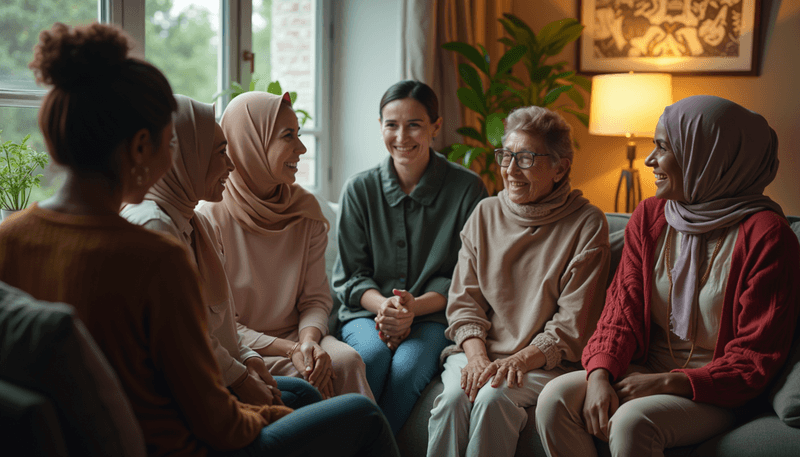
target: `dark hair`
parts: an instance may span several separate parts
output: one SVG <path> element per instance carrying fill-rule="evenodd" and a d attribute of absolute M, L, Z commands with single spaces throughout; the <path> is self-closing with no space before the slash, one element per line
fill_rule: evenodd
<path fill-rule="evenodd" d="M 81 174 L 96 174 L 118 183 L 121 171 L 117 151 L 120 145 L 144 127 L 149 131 L 154 144 L 160 143 L 162 130 L 170 122 L 172 113 L 177 107 L 169 82 L 157 68 L 145 61 L 129 57 L 130 41 L 126 34 L 114 26 L 98 24 L 71 28 L 62 23 L 55 23 L 52 28 L 41 32 L 34 50 L 34 60 L 28 65 L 34 72 L 37 82 L 53 86 L 44 98 L 39 114 L 38 121 L 50 154 L 55 161 Z"/>
<path fill-rule="evenodd" d="M 419 102 L 425 107 L 431 123 L 436 122 L 439 118 L 439 104 L 438 99 L 434 91 L 427 85 L 419 81 L 411 80 L 405 80 L 397 83 L 390 87 L 384 94 L 381 100 L 379 114 L 381 120 L 384 106 L 393 101 L 407 98 L 411 98 Z"/>

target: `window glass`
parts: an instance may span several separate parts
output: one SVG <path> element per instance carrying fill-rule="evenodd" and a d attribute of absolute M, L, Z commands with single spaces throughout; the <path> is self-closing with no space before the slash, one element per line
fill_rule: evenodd
<path fill-rule="evenodd" d="M 26 67 L 33 58 L 33 48 L 38 41 L 40 32 L 51 27 L 53 23 L 59 21 L 69 25 L 83 25 L 97 20 L 98 12 L 98 0 L 3 0 L 0 10 L 0 90 L 42 90 L 35 83 L 33 72 Z"/>
<path fill-rule="evenodd" d="M 256 82 L 256 90 L 265 90 L 268 82 L 278 81 L 284 91 L 297 92 L 297 98 L 293 108 L 309 113 L 310 118 L 301 127 L 301 132 L 305 131 L 301 139 L 308 149 L 298 164 L 297 183 L 307 187 L 313 187 L 317 185 L 316 179 L 320 120 L 317 111 L 316 101 L 319 84 L 317 73 L 318 48 L 317 43 L 318 28 L 317 9 L 320 5 L 317 0 L 253 0 L 252 28 L 253 32 L 253 51 L 255 55 L 254 73 L 252 77 Z M 302 120 L 304 115 L 297 113 Z"/>
<path fill-rule="evenodd" d="M 162 70 L 169 80 L 174 93 L 185 95 L 202 102 L 211 103 L 213 95 L 218 91 L 218 60 L 220 45 L 220 0 L 145 0 L 145 55 L 148 60 Z"/>

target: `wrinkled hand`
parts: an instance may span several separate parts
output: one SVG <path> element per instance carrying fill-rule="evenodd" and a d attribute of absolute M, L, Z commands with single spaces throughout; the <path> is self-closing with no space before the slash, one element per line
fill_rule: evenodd
<path fill-rule="evenodd" d="M 480 382 L 480 379 L 484 373 L 492 364 L 487 356 L 477 356 L 469 359 L 467 364 L 461 371 L 461 387 L 465 392 L 471 402 L 474 402 L 476 396 L 481 387 L 485 384 L 486 381 Z"/>
<path fill-rule="evenodd" d="M 664 393 L 672 393 L 668 388 L 668 380 L 672 373 L 663 373 L 645 374 L 634 372 L 626 375 L 619 381 L 613 385 L 615 391 L 621 405 L 622 404 L 633 399 Z"/>
<path fill-rule="evenodd" d="M 394 296 L 386 299 L 382 304 L 375 318 L 376 325 L 378 330 L 388 337 L 406 337 L 415 316 L 412 310 L 415 301 L 415 297 L 406 291 L 395 289 L 393 291 Z"/>
<path fill-rule="evenodd" d="M 608 441 L 608 431 L 609 419 L 615 413 L 619 406 L 620 401 L 614 389 L 608 381 L 608 372 L 603 369 L 596 369 L 591 373 L 587 382 L 587 387 L 583 410 L 583 417 L 587 432 L 606 442 Z"/>
<path fill-rule="evenodd" d="M 330 398 L 334 396 L 332 380 L 336 378 L 332 368 L 331 357 L 315 341 L 308 341 L 301 344 L 299 348 L 292 354 L 292 361 L 295 367 L 308 382 L 313 386 L 317 388 L 325 399 Z"/>
<path fill-rule="evenodd" d="M 528 371 L 524 362 L 519 354 L 515 354 L 507 358 L 496 360 L 489 365 L 481 376 L 479 382 L 482 384 L 486 382 L 493 376 L 492 387 L 499 387 L 505 379 L 509 388 L 516 387 L 522 387 L 525 373 Z"/>
<path fill-rule="evenodd" d="M 242 402 L 259 406 L 264 405 L 282 405 L 281 396 L 281 392 L 278 390 L 276 382 L 269 373 L 263 361 L 260 357 L 251 357 L 244 362 L 247 370 L 240 379 L 231 386 L 231 389 Z"/>

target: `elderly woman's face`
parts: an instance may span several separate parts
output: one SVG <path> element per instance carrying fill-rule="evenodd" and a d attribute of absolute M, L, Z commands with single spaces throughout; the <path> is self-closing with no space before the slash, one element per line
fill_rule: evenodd
<path fill-rule="evenodd" d="M 683 190 L 683 173 L 672 148 L 665 128 L 660 120 L 656 128 L 653 141 L 655 144 L 655 148 L 645 160 L 645 165 L 652 168 L 655 176 L 655 183 L 657 188 L 655 196 L 659 198 L 679 201 L 684 202 L 685 198 Z"/>
<path fill-rule="evenodd" d="M 569 159 L 562 159 L 554 166 L 551 157 L 535 157 L 534 163 L 530 168 L 522 169 L 517 165 L 516 159 L 512 160 L 508 167 L 501 167 L 501 173 L 506 191 L 510 200 L 517 204 L 538 203 L 551 193 L 556 183 L 560 181 L 571 165 Z M 505 149 L 514 152 L 528 151 L 541 154 L 549 153 L 540 138 L 521 132 L 514 132 L 508 135 L 503 145 Z"/>

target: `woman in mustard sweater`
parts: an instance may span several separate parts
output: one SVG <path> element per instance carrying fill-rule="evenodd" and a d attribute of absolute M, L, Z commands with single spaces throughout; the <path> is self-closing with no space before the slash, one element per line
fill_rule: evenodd
<path fill-rule="evenodd" d="M 196 270 L 190 265 L 185 248 L 175 240 L 127 222 L 117 213 L 122 203 L 137 203 L 172 164 L 173 112 L 176 106 L 169 83 L 160 71 L 145 61 L 127 56 L 130 45 L 124 34 L 110 26 L 97 24 L 74 28 L 58 23 L 42 33 L 32 65 L 38 81 L 53 86 L 44 99 L 38 120 L 51 156 L 65 171 L 65 182 L 56 195 L 4 221 L 0 229 L 0 279 L 42 300 L 71 303 L 118 375 L 141 426 L 149 454 L 199 456 L 209 455 L 297 454 L 354 455 L 398 455 L 388 425 L 375 405 L 362 397 L 347 396 L 294 411 L 284 406 L 251 406 L 238 402 L 221 383 L 221 375 L 206 338 L 206 316 Z"/>

